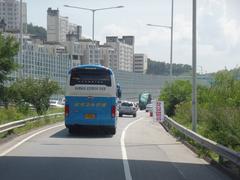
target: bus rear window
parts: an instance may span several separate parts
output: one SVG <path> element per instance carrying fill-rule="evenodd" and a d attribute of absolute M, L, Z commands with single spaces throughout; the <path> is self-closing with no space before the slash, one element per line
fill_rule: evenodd
<path fill-rule="evenodd" d="M 70 86 L 73 86 L 77 84 L 81 84 L 96 85 L 102 85 L 111 86 L 111 80 L 110 71 L 105 69 L 82 69 L 76 68 L 71 71 Z"/>

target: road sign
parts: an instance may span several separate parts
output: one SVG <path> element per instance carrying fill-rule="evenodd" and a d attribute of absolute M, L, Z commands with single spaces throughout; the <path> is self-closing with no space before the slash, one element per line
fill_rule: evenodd
<path fill-rule="evenodd" d="M 153 116 L 154 120 L 160 122 L 164 121 L 164 102 L 162 101 L 154 100 L 152 101 L 153 105 Z"/>

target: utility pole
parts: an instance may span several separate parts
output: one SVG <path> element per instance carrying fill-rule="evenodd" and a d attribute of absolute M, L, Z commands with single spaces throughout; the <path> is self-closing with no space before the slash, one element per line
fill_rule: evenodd
<path fill-rule="evenodd" d="M 172 63 L 173 57 L 173 20 L 174 6 L 174 0 L 172 0 L 172 4 L 171 15 L 171 40 L 170 47 L 171 45 L 170 50 L 170 78 L 172 81 L 173 69 Z"/>
<path fill-rule="evenodd" d="M 195 133 L 197 129 L 197 93 L 196 76 L 197 58 L 197 25 L 196 21 L 197 17 L 197 1 L 195 0 L 193 0 L 193 12 L 192 29 L 192 129 Z"/>
<path fill-rule="evenodd" d="M 20 27 L 19 25 L 20 31 L 20 50 L 19 48 L 20 52 L 19 50 L 20 60 L 21 64 L 23 61 L 23 26 L 22 13 L 23 15 L 22 10 L 22 0 L 20 0 L 20 10 L 19 8 L 20 12 Z M 22 69 L 20 72 L 20 76 L 22 76 Z"/>

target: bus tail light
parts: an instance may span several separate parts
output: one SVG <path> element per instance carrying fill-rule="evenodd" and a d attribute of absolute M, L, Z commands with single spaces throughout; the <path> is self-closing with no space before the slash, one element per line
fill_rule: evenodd
<path fill-rule="evenodd" d="M 65 105 L 65 116 L 66 118 L 69 114 L 69 105 Z"/>
<path fill-rule="evenodd" d="M 116 114 L 116 106 L 112 106 L 111 111 L 112 118 L 115 118 Z"/>

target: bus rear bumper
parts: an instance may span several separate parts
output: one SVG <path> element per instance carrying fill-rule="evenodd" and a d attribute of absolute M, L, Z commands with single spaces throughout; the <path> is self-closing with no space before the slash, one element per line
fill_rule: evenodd
<path fill-rule="evenodd" d="M 86 125 L 72 124 L 74 125 L 65 124 L 66 128 L 68 128 L 69 132 L 69 133 L 80 132 L 96 132 L 100 130 L 103 130 L 109 134 L 110 134 L 114 135 L 116 132 L 116 126 L 112 125 Z"/>

